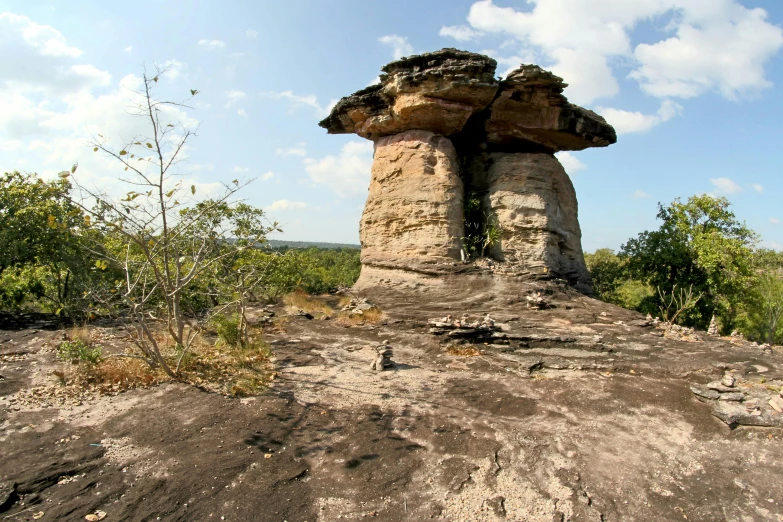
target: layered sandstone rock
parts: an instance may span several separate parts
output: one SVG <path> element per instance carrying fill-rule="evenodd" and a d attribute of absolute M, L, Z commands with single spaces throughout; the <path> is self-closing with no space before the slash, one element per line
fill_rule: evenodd
<path fill-rule="evenodd" d="M 589 147 L 606 146 L 616 141 L 615 131 L 604 119 L 595 113 L 569 103 L 562 92 L 567 85 L 562 79 L 534 65 L 523 65 L 508 75 L 501 85 L 498 95 L 489 108 L 485 126 L 487 143 L 498 145 L 523 145 L 527 142 L 536 143 L 552 151 L 573 150 L 582 150 Z"/>
<path fill-rule="evenodd" d="M 501 242 L 495 246 L 492 253 L 495 258 L 527 272 L 552 275 L 572 281 L 578 289 L 589 293 L 589 275 L 586 270 L 581 244 L 581 233 L 577 216 L 577 199 L 572 183 L 562 166 L 553 155 L 538 153 L 491 153 L 487 167 L 489 188 L 486 194 L 485 207 L 491 210 L 489 219 L 502 228 Z"/>
<path fill-rule="evenodd" d="M 378 267 L 436 271 L 438 266 L 460 258 L 460 238 L 464 236 L 463 201 L 463 184 L 459 174 L 459 164 L 455 148 L 447 138 L 428 131 L 412 130 L 381 139 L 376 143 L 371 182 L 367 201 L 360 225 L 360 237 L 362 245 L 361 263 Z"/>
<path fill-rule="evenodd" d="M 582 253 L 576 198 L 571 181 L 553 154 L 558 151 L 608 146 L 616 141 L 615 131 L 600 115 L 569 103 L 563 95 L 564 80 L 534 65 L 523 65 L 501 81 L 494 79 L 496 62 L 487 56 L 453 49 L 444 50 L 401 59 L 384 66 L 380 84 L 369 87 L 340 100 L 321 125 L 331 133 L 355 133 L 376 143 L 372 182 L 360 229 L 363 267 L 432 273 L 447 271 L 470 256 L 467 245 L 476 244 L 476 237 L 465 237 L 464 198 L 479 199 L 483 207 L 469 219 L 481 219 L 481 223 L 467 222 L 468 230 L 479 230 L 482 235 L 494 226 L 502 229 L 500 240 L 484 251 L 501 263 L 504 272 L 564 278 L 587 293 L 591 284 Z"/>

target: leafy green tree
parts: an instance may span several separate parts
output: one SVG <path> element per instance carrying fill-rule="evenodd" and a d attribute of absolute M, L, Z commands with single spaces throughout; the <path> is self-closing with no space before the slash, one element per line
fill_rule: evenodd
<path fill-rule="evenodd" d="M 668 206 L 659 205 L 658 219 L 663 222 L 658 230 L 646 231 L 631 239 L 621 247 L 620 256 L 626 261 L 631 277 L 660 290 L 658 295 L 651 296 L 642 304 L 657 309 L 661 304 L 659 294 L 671 295 L 675 288 L 688 288 L 703 296 L 698 302 L 682 319 L 682 323 L 706 328 L 713 313 L 720 317 L 723 330 L 728 332 L 735 327 L 743 300 L 753 285 L 755 275 L 752 266 L 752 250 L 757 240 L 756 234 L 736 219 L 728 200 L 707 195 L 691 196 L 686 203 L 677 199 Z"/>
<path fill-rule="evenodd" d="M 56 180 L 44 181 L 36 174 L 5 173 L 0 180 L 0 276 L 2 283 L 0 290 L 0 303 L 6 308 L 15 308 L 32 299 L 45 309 L 53 312 L 75 314 L 84 313 L 87 300 L 83 293 L 93 285 L 96 274 L 95 258 L 85 247 L 86 222 L 83 213 L 70 199 L 72 187 L 65 172 Z"/>
<path fill-rule="evenodd" d="M 754 256 L 754 263 L 756 268 L 757 276 L 753 289 L 745 305 L 746 324 L 744 329 L 750 338 L 773 344 L 783 343 L 783 253 L 766 249 L 759 249 Z"/>

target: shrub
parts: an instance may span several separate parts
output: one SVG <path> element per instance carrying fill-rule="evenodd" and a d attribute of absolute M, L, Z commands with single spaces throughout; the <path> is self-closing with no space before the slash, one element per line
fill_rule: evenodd
<path fill-rule="evenodd" d="M 93 347 L 81 340 L 75 340 L 71 341 L 64 341 L 57 347 L 58 357 L 62 360 L 74 364 L 81 363 L 85 363 L 94 365 L 102 361 L 102 349 L 99 347 Z"/>

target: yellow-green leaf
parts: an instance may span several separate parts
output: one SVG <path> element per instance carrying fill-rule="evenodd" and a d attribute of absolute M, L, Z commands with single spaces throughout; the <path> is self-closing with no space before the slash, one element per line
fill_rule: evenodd
<path fill-rule="evenodd" d="M 93 151 L 96 152 L 98 151 L 98 147 L 94 147 Z"/>
<path fill-rule="evenodd" d="M 74 164 L 71 169 L 71 173 L 75 173 L 76 169 L 77 171 L 78 164 L 79 163 L 75 164 Z"/>
<path fill-rule="evenodd" d="M 123 156 L 128 154 L 129 153 L 125 150 L 121 150 L 119 153 L 120 156 Z"/>
<path fill-rule="evenodd" d="M 70 172 L 66 171 L 61 171 L 58 175 L 60 178 L 65 179 L 69 177 L 70 176 Z"/>
<path fill-rule="evenodd" d="M 196 189 L 195 185 L 192 185 L 191 188 L 191 193 L 194 195 L 196 193 Z"/>
<path fill-rule="evenodd" d="M 151 143 L 147 142 L 146 144 L 147 148 L 152 149 L 153 147 L 153 145 Z"/>

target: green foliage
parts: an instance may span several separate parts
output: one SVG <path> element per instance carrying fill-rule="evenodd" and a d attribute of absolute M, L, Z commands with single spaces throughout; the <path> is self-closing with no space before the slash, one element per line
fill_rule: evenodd
<path fill-rule="evenodd" d="M 783 252 L 761 249 L 754 255 L 754 264 L 757 275 L 754 285 L 745 303 L 743 319 L 743 330 L 750 339 L 773 344 L 783 344 Z"/>
<path fill-rule="evenodd" d="M 80 340 L 75 340 L 71 341 L 64 341 L 58 346 L 57 351 L 58 358 L 69 363 L 77 363 L 96 364 L 102 361 L 102 349 L 99 347 L 92 347 L 86 343 Z"/>
<path fill-rule="evenodd" d="M 230 316 L 218 315 L 211 318 L 216 331 L 218 339 L 218 344 L 225 345 L 234 348 L 238 347 L 243 343 L 240 319 L 240 317 L 236 314 Z"/>
<path fill-rule="evenodd" d="M 92 289 L 102 286 L 111 274 L 108 266 L 95 264 L 100 253 L 89 247 L 88 238 L 100 233 L 91 228 L 91 221 L 70 199 L 72 187 L 68 179 L 70 172 L 64 172 L 54 181 L 44 181 L 34 174 L 21 174 L 16 172 L 0 177 L 0 247 L 0 308 L 8 310 L 27 308 L 74 316 L 83 316 L 89 313 Z"/>
<path fill-rule="evenodd" d="M 461 238 L 468 258 L 484 257 L 487 250 L 491 253 L 494 248 L 501 243 L 503 229 L 488 213 L 484 211 L 481 199 L 477 193 L 472 191 L 467 193 L 464 202 L 464 217 L 465 237 Z"/>
<path fill-rule="evenodd" d="M 610 295 L 607 301 L 627 309 L 636 310 L 641 312 L 654 314 L 655 311 L 650 308 L 650 302 L 655 294 L 651 287 L 640 281 L 629 279 L 618 286 Z"/>
<path fill-rule="evenodd" d="M 685 204 L 678 199 L 667 206 L 659 205 L 658 217 L 663 223 L 658 230 L 646 231 L 631 239 L 621 247 L 620 257 L 624 260 L 631 277 L 659 289 L 665 295 L 671 295 L 675 288 L 693 288 L 694 293 L 703 295 L 696 305 L 684 312 L 682 318 L 683 324 L 706 328 L 714 312 L 720 319 L 725 332 L 735 328 L 741 309 L 742 300 L 753 286 L 754 276 L 751 262 L 756 235 L 735 217 L 727 200 L 706 195 L 691 196 Z M 663 304 L 658 296 L 653 298 L 657 307 Z"/>
<path fill-rule="evenodd" d="M 611 303 L 611 297 L 614 293 L 628 278 L 628 272 L 626 268 L 626 262 L 618 257 L 613 250 L 606 248 L 597 250 L 591 254 L 585 254 L 585 261 L 593 282 L 593 289 L 597 298 Z"/>

